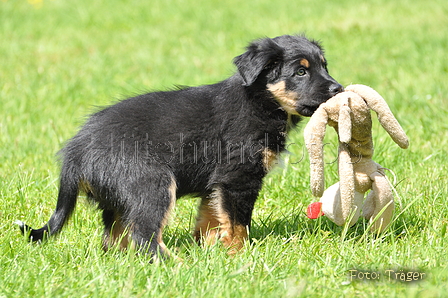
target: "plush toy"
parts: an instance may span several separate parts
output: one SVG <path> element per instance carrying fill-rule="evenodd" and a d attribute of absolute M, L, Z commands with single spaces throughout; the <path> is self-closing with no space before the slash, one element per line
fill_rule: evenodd
<path fill-rule="evenodd" d="M 309 218 L 317 218 L 323 214 L 339 226 L 344 225 L 347 221 L 350 227 L 358 220 L 362 208 L 364 217 L 372 223 L 371 232 L 381 232 L 386 229 L 392 218 L 394 207 L 393 195 L 391 187 L 385 176 L 384 168 L 372 160 L 373 151 L 371 110 L 376 112 L 380 123 L 393 139 L 401 148 L 406 149 L 409 143 L 405 133 L 393 115 L 384 99 L 372 88 L 362 85 L 351 85 L 346 87 L 344 92 L 338 94 L 321 105 L 312 116 L 304 131 L 306 146 L 310 157 L 311 173 L 311 187 L 313 195 L 321 198 L 319 202 L 313 203 L 308 207 L 307 214 Z M 339 182 L 331 186 L 324 192 L 324 178 L 323 141 L 327 124 L 335 129 L 339 137 L 338 160 Z M 365 194 L 369 189 L 371 191 L 364 200 Z"/>

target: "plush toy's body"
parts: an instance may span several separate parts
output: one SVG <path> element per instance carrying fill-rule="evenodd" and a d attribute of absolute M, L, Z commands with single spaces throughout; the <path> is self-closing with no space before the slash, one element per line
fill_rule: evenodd
<path fill-rule="evenodd" d="M 314 196 L 321 197 L 320 202 L 311 204 L 308 209 L 308 217 L 315 218 L 323 214 L 338 225 L 342 225 L 350 219 L 349 226 L 353 225 L 359 218 L 361 209 L 363 210 L 363 216 L 373 222 L 371 231 L 376 232 L 381 232 L 387 227 L 391 220 L 394 208 L 393 195 L 391 187 L 381 166 L 372 160 L 373 150 L 373 144 L 371 131 L 372 125 L 370 110 L 375 111 L 381 124 L 397 144 L 404 149 L 408 147 L 408 138 L 390 110 L 384 99 L 372 88 L 362 85 L 349 85 L 344 92 L 338 94 L 321 105 L 311 118 L 305 129 L 305 141 L 310 156 L 311 170 L 311 188 Z M 335 129 L 339 136 L 339 175 L 340 181 L 324 191 L 324 175 L 323 140 L 327 124 Z M 371 189 L 365 200 L 364 199 L 365 193 Z M 378 215 L 378 219 L 374 222 Z"/>

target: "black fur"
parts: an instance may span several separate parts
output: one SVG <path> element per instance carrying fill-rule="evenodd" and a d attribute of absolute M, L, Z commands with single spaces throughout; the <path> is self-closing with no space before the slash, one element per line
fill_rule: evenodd
<path fill-rule="evenodd" d="M 238 71 L 228 79 L 216 84 L 164 92 L 154 92 L 127 99 L 93 114 L 79 131 L 60 152 L 62 163 L 58 200 L 55 212 L 43 228 L 35 230 L 19 222 L 23 232 L 28 232 L 33 241 L 42 240 L 46 234 L 52 235 L 59 232 L 74 209 L 79 191 L 85 192 L 103 211 L 103 219 L 105 226 L 104 247 L 120 242 L 117 235 L 128 237 L 127 230 L 133 243 L 138 247 L 148 249 L 150 253 L 165 252 L 161 234 L 170 209 L 177 198 L 187 194 L 194 194 L 202 198 L 198 223 L 195 234 L 198 239 L 211 234 L 225 239 L 224 244 L 230 247 L 234 245 L 240 248 L 243 240 L 237 238 L 247 236 L 243 230 L 250 226 L 252 210 L 264 177 L 268 169 L 267 162 L 272 154 L 276 155 L 284 149 L 288 124 L 298 122 L 301 116 L 310 116 L 319 105 L 343 89 L 328 73 L 322 49 L 318 43 L 301 36 L 281 36 L 273 39 L 265 38 L 252 42 L 245 53 L 233 59 Z M 122 240 L 121 245 L 127 246 L 127 240 Z"/>

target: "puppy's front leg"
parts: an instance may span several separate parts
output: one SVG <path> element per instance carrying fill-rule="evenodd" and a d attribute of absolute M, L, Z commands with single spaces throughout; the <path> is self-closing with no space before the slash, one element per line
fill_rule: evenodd
<path fill-rule="evenodd" d="M 208 196 L 202 199 L 199 209 L 199 214 L 197 220 L 194 236 L 197 241 L 206 245 L 213 245 L 218 240 L 227 248 L 229 249 L 228 254 L 234 254 L 243 248 L 245 242 L 248 238 L 248 234 L 250 226 L 252 212 L 255 200 L 257 196 L 258 191 L 235 191 L 222 187 L 215 187 L 212 193 Z"/>

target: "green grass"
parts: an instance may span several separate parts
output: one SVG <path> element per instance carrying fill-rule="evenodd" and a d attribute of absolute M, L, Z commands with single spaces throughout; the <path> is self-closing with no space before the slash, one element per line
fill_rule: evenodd
<path fill-rule="evenodd" d="M 424 1 L 420 0 L 336 1 L 280 0 L 230 1 L 188 0 L 122 1 L 0 0 L 0 297 L 337 297 L 444 297 L 448 291 L 448 234 L 447 174 L 448 122 L 448 54 L 448 3 L 444 0 Z M 410 149 L 402 150 L 395 145 L 384 130 L 374 121 L 375 160 L 395 173 L 398 204 L 392 226 L 383 236 L 376 238 L 366 233 L 366 221 L 361 221 L 346 232 L 324 218 L 314 221 L 307 219 L 304 213 L 306 206 L 313 201 L 309 187 L 308 159 L 301 159 L 304 147 L 300 128 L 291 137 L 291 153 L 284 166 L 276 169 L 267 177 L 254 214 L 251 241 L 240 255 L 229 258 L 220 246 L 203 249 L 194 244 L 191 235 L 197 201 L 193 199 L 180 200 L 165 234 L 165 243 L 185 261 L 149 265 L 146 257 L 112 251 L 104 254 L 100 247 L 101 229 L 99 212 L 81 198 L 74 215 L 60 236 L 41 245 L 28 244 L 12 223 L 18 219 L 38 227 L 48 220 L 56 203 L 58 169 L 55 154 L 94 108 L 140 92 L 169 88 L 176 84 L 193 85 L 217 82 L 229 76 L 234 70 L 231 61 L 252 38 L 302 32 L 323 41 L 333 76 L 343 84 L 360 83 L 372 86 L 384 96 L 410 138 Z M 411 270 L 426 273 L 423 281 L 413 283 L 388 280 L 385 270 Z M 349 281 L 349 269 L 355 269 L 384 273 L 379 281 Z M 327 165 L 326 172 L 328 186 L 337 180 L 335 165 Z M 327 139 L 334 144 L 334 134 Z M 335 159 L 329 151 L 328 160 Z"/>

